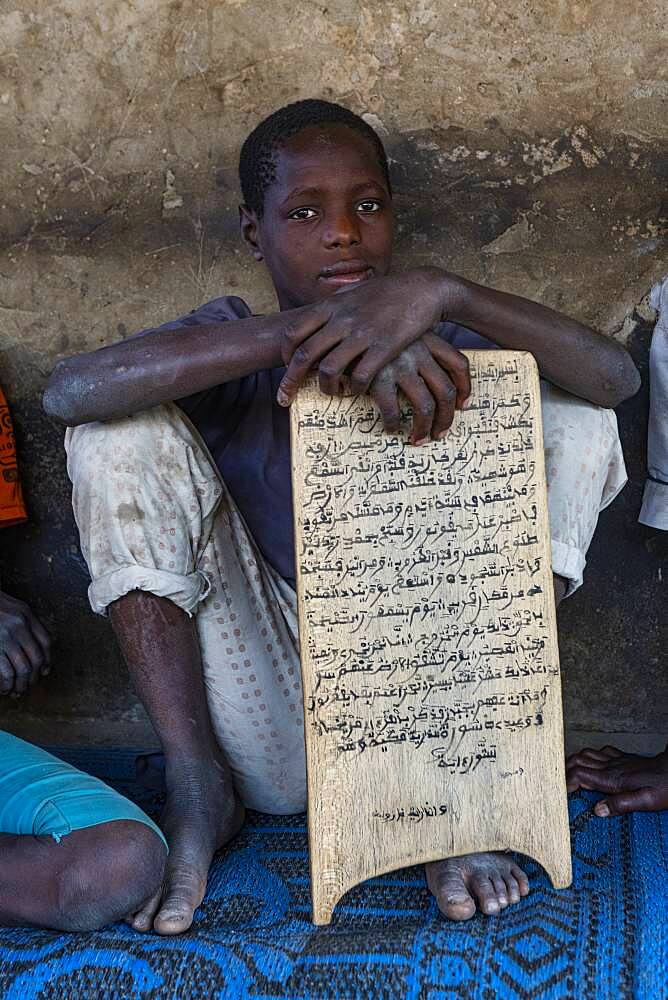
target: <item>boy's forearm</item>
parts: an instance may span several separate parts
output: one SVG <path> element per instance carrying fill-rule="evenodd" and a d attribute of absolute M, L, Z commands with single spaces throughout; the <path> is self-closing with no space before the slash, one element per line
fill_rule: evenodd
<path fill-rule="evenodd" d="M 453 298 L 453 305 L 456 315 L 451 313 L 448 318 L 475 330 L 504 349 L 530 351 L 535 357 L 542 375 L 548 380 L 575 395 L 602 406 L 613 407 L 634 394 L 640 386 L 640 376 L 630 356 L 623 346 L 576 321 L 530 300 L 482 286 L 448 274 L 448 279 L 457 282 L 457 291 Z"/>
<path fill-rule="evenodd" d="M 280 348 L 282 330 L 291 317 L 291 311 L 265 316 L 224 322 L 218 325 L 182 328 L 133 338 L 88 354 L 74 356 L 58 363 L 50 378 L 44 398 L 44 408 L 49 415 L 71 426 L 93 421 L 115 419 L 204 390 L 213 386 L 282 364 Z"/>

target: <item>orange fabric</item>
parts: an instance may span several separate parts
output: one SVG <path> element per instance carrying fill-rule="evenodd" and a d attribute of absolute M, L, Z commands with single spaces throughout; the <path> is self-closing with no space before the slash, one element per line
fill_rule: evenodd
<path fill-rule="evenodd" d="M 15 439 L 12 420 L 4 393 L 0 386 L 0 527 L 7 527 L 21 523 L 28 519 L 24 502 L 21 484 L 19 480 L 16 456 Z"/>

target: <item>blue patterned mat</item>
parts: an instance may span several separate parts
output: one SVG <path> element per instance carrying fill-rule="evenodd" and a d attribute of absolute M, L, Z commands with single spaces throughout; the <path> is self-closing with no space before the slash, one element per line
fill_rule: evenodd
<path fill-rule="evenodd" d="M 574 798 L 571 811 L 575 879 L 571 890 L 554 891 L 536 864 L 528 863 L 532 895 L 497 918 L 476 917 L 465 924 L 450 925 L 441 918 L 426 889 L 420 867 L 372 880 L 346 894 L 329 927 L 315 928 L 310 921 L 307 847 L 304 817 L 273 817 L 252 813 L 241 835 L 214 862 L 207 895 L 190 933 L 172 939 L 138 935 L 123 924 L 82 935 L 0 928 L 0 996 L 5 1000 L 121 1000 L 240 998 L 349 998 L 355 1000 L 487 1000 L 527 998 L 619 1000 L 628 997 L 650 1000 L 667 997 L 668 813 L 602 821 L 591 815 L 592 795 Z M 154 815 L 160 804 L 132 782 L 134 754 L 127 751 L 60 751 L 63 758 L 106 779 Z"/>

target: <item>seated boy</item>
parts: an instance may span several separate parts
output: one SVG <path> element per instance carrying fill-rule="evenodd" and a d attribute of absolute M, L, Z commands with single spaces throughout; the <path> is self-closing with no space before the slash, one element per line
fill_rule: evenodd
<path fill-rule="evenodd" d="M 0 731 L 0 925 L 33 925 L 60 930 L 83 931 L 95 929 L 113 921 L 132 918 L 160 888 L 167 848 L 162 833 L 142 810 L 97 779 L 6 732 Z M 0 694 L 20 694 L 49 669 L 49 635 L 28 606 L 0 591 Z"/>
<path fill-rule="evenodd" d="M 272 813 L 300 812 L 306 805 L 290 478 L 288 406 L 309 370 L 317 369 L 324 393 L 336 394 L 343 372 L 350 373 L 354 392 L 370 392 L 389 431 L 397 428 L 400 389 L 414 407 L 411 441 L 417 445 L 444 434 L 471 389 L 462 345 L 533 351 L 544 377 L 544 414 L 556 598 L 578 587 L 599 511 L 621 489 L 625 476 L 612 407 L 638 389 L 638 374 L 623 346 L 537 304 L 473 284 L 437 267 L 421 267 L 390 274 L 394 211 L 386 157 L 380 139 L 364 121 L 339 105 L 305 100 L 278 111 L 256 127 L 243 146 L 239 165 L 244 202 L 240 209 L 242 239 L 257 261 L 265 260 L 275 287 L 280 311 L 258 317 L 236 296 L 217 299 L 184 318 L 105 349 L 58 364 L 45 397 L 46 411 L 70 425 L 66 440 L 75 514 L 92 579 L 89 595 L 94 612 L 109 613 L 132 676 L 164 747 L 167 797 L 163 823 L 170 847 L 164 895 L 140 912 L 132 926 L 168 934 L 187 929 L 204 892 L 211 855 L 239 829 L 245 806 Z M 443 913 L 464 920 L 477 910 L 494 914 L 529 891 L 526 875 L 505 854 L 480 854 L 427 865 L 427 879 Z"/>

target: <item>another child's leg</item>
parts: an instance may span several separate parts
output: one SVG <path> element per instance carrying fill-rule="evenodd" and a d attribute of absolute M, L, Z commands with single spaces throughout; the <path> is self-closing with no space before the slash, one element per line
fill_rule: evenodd
<path fill-rule="evenodd" d="M 0 924 L 29 924 L 69 931 L 90 930 L 133 915 L 161 884 L 167 848 L 159 830 L 141 810 L 102 782 L 75 769 L 47 753 L 8 734 L 0 733 Z"/>
<path fill-rule="evenodd" d="M 163 843 L 150 828 L 134 821 L 116 821 L 72 832 L 58 843 L 50 836 L 39 836 L 0 834 L 0 925 L 30 925 L 67 931 L 89 931 L 120 920 L 131 918 L 155 892 L 161 881 L 166 851 Z"/>

